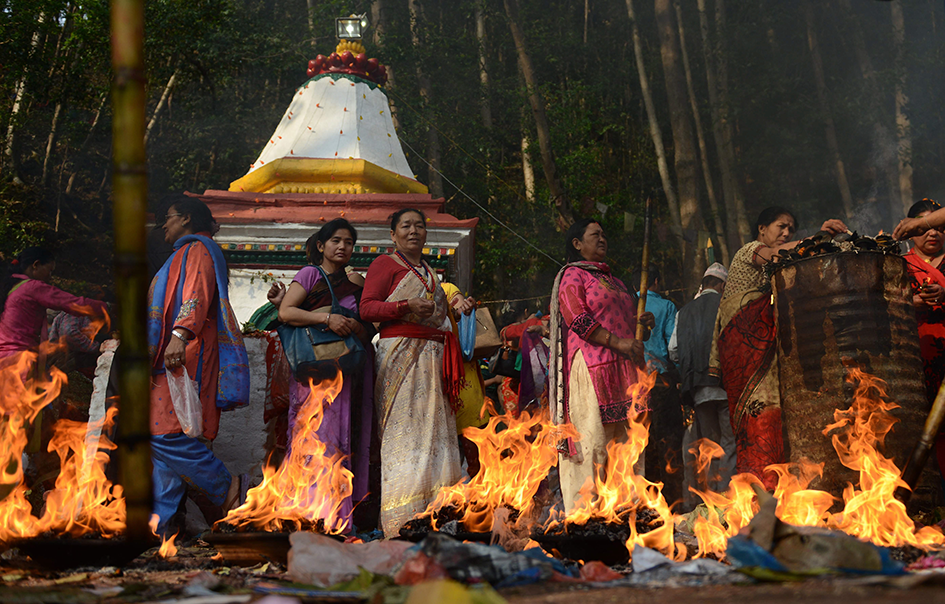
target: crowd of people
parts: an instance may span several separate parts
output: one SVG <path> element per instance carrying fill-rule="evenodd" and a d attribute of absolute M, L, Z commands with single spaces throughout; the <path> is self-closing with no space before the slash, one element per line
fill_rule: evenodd
<path fill-rule="evenodd" d="M 647 266 L 646 312 L 639 313 L 641 270 L 633 275 L 630 288 L 607 265 L 608 241 L 601 223 L 587 218 L 574 223 L 564 236 L 564 265 L 553 281 L 549 305 L 532 313 L 519 307 L 502 330 L 504 369 L 490 368 L 461 350 L 460 328 L 476 308 L 476 301 L 440 278 L 423 256 L 428 222 L 420 209 L 400 209 L 391 216 L 390 233 L 395 252 L 376 257 L 363 277 L 349 265 L 359 233 L 344 218 L 329 221 L 306 242 L 308 265 L 301 268 L 288 286 L 276 282 L 269 292 L 274 324 L 316 330 L 346 343 L 347 362 L 332 365 L 342 370 L 343 388 L 325 412 L 317 436 L 353 475 L 352 491 L 340 510 L 347 519 L 369 496 L 376 498 L 377 516 L 359 520 L 359 529 L 379 527 L 389 538 L 427 506 L 442 489 L 478 472 L 478 452 L 462 430 L 486 424 L 489 412 L 546 412 L 555 423 L 572 423 L 581 437 L 559 443 L 558 485 L 563 507 L 569 510 L 607 464 L 608 443 L 627 441 L 630 418 L 646 417 L 652 426 L 647 451 L 634 469 L 663 484 L 668 500 L 686 505 L 687 486 L 724 490 L 732 473 L 751 472 L 773 489 L 776 477 L 765 468 L 784 459 L 776 353 L 777 323 L 763 266 L 794 245 L 797 222 L 791 210 L 770 206 L 757 217 L 755 239 L 738 250 L 727 268 L 717 262 L 706 269 L 696 297 L 680 309 L 663 294 L 659 267 Z M 206 204 L 183 196 L 169 206 L 160 228 L 171 253 L 156 272 L 148 296 L 148 336 L 152 364 L 151 421 L 155 511 L 161 531 L 182 507 L 186 489 L 206 499 L 218 519 L 245 500 L 249 477 L 232 475 L 210 449 L 223 411 L 247 404 L 249 396 L 248 358 L 228 297 L 228 270 L 221 250 L 212 238 L 217 226 Z M 945 210 L 932 200 L 921 200 L 895 229 L 894 237 L 913 241 L 905 259 L 914 283 L 916 316 L 929 398 L 935 397 L 945 372 L 945 276 L 942 269 Z M 0 364 L 16 353 L 36 347 L 46 336 L 47 308 L 83 316 L 105 315 L 103 303 L 73 296 L 48 284 L 55 262 L 42 248 L 29 248 L 13 261 L 0 285 Z M 182 374 L 193 380 L 199 402 L 200 433 L 185 433 L 171 386 Z M 310 373 L 289 376 L 286 443 L 301 426 L 297 417 L 311 390 Z M 691 446 L 701 438 L 711 440 L 724 450 L 701 485 L 694 484 Z M 648 399 L 633 399 L 633 385 L 653 373 L 657 379 Z M 833 218 L 820 226 L 830 236 L 848 231 L 844 223 Z M 945 439 L 938 440 L 939 465 L 945 468 Z"/>

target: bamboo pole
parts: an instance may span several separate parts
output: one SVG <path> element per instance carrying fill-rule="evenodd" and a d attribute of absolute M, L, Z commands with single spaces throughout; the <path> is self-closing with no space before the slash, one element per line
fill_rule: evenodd
<path fill-rule="evenodd" d="M 637 307 L 636 339 L 642 341 L 644 337 L 646 328 L 641 324 L 640 319 L 645 310 L 647 293 L 649 282 L 648 276 L 649 258 L 649 249 L 651 225 L 651 217 L 652 199 L 648 198 L 645 205 L 644 234 L 642 256 L 642 261 L 640 285 L 640 295 Z"/>
<path fill-rule="evenodd" d="M 923 431 L 901 475 L 903 481 L 908 485 L 908 489 L 900 487 L 895 491 L 895 497 L 904 503 L 908 503 L 915 488 L 937 437 L 945 416 L 945 382 L 939 389 L 929 414 L 924 425 Z"/>
<path fill-rule="evenodd" d="M 122 340 L 118 351 L 120 366 L 119 389 L 121 397 L 117 436 L 119 481 L 123 488 L 127 512 L 126 536 L 129 541 L 143 542 L 150 537 L 149 521 L 152 505 L 149 415 L 150 373 L 146 331 L 147 305 L 146 237 L 147 183 L 145 144 L 146 103 L 143 41 L 144 37 L 144 0 L 111 0 L 113 139 L 112 178 L 116 294 L 119 306 L 118 323 Z"/>

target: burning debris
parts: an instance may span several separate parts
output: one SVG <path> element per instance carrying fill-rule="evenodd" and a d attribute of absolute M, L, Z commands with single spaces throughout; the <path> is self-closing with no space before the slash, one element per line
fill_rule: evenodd
<path fill-rule="evenodd" d="M 807 489 L 808 484 L 822 472 L 822 466 L 810 464 L 780 464 L 771 468 L 780 476 L 775 496 L 778 500 L 776 516 L 788 524 L 835 529 L 877 545 L 890 547 L 913 546 L 922 548 L 945 547 L 945 537 L 940 529 L 932 527 L 917 529 L 902 503 L 894 497 L 895 489 L 906 486 L 894 462 L 879 452 L 886 435 L 896 421 L 889 412 L 897 406 L 887 400 L 883 382 L 859 370 L 852 369 L 847 380 L 857 385 L 850 409 L 834 411 L 834 423 L 825 428 L 824 434 L 830 436 L 842 464 L 859 473 L 858 487 L 848 484 L 843 494 L 844 508 L 839 514 L 828 512 L 834 500 L 828 492 Z M 734 477 L 726 494 L 696 492 L 706 504 L 705 512 L 694 516 L 693 531 L 700 542 L 698 556 L 713 555 L 724 558 L 728 540 L 749 523 L 759 510 L 755 489 L 761 485 L 757 478 L 743 474 Z"/>
<path fill-rule="evenodd" d="M 341 534 L 348 530 L 350 519 L 340 513 L 344 500 L 351 495 L 353 474 L 343 466 L 344 457 L 340 454 L 326 455 L 327 445 L 318 439 L 317 432 L 323 420 L 325 405 L 331 404 L 342 390 L 343 382 L 342 375 L 339 371 L 334 378 L 317 383 L 310 382 L 311 392 L 299 412 L 290 451 L 278 469 L 265 467 L 262 483 L 248 491 L 245 503 L 230 512 L 214 526 L 216 531 L 257 531 L 276 532 L 311 531 L 333 534 Z"/>
<path fill-rule="evenodd" d="M 496 511 L 502 508 L 508 509 L 507 526 L 511 531 L 527 536 L 542 508 L 535 503 L 541 485 L 558 461 L 557 443 L 562 439 L 579 437 L 571 425 L 553 425 L 546 409 L 534 415 L 526 410 L 517 417 L 510 413 L 499 415 L 491 408 L 492 417 L 484 428 L 467 428 L 463 434 L 479 448 L 480 470 L 473 478 L 442 489 L 425 511 L 406 525 L 400 532 L 403 537 L 414 540 L 453 521 L 462 526 L 462 532 L 469 534 L 490 533 L 494 528 Z"/>

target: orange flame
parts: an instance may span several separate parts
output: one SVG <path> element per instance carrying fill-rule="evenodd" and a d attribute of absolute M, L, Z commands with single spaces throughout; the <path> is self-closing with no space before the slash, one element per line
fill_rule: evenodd
<path fill-rule="evenodd" d="M 478 446 L 480 470 L 471 480 L 441 489 L 434 500 L 418 517 L 431 517 L 433 528 L 437 528 L 435 512 L 452 506 L 462 511 L 461 523 L 471 532 L 488 532 L 493 529 L 496 510 L 504 506 L 519 513 L 517 523 L 528 522 L 534 507 L 534 498 L 542 481 L 558 460 L 557 444 L 561 439 L 578 437 L 571 424 L 555 425 L 550 421 L 547 408 L 535 416 L 525 410 L 518 416 L 511 412 L 500 415 L 490 406 L 491 419 L 484 428 L 466 428 L 463 435 Z"/>
<path fill-rule="evenodd" d="M 66 382 L 66 375 L 55 366 L 44 372 L 46 357 L 59 349 L 61 344 L 42 342 L 37 351 L 25 351 L 0 361 L 0 410 L 3 414 L 3 428 L 0 432 L 0 509 L 0 542 L 31 537 L 49 531 L 77 536 L 98 531 L 103 537 L 111 537 L 123 530 L 125 523 L 125 505 L 120 486 L 112 485 L 105 475 L 108 452 L 116 447 L 103 435 L 97 442 L 87 442 L 88 432 L 100 432 L 113 426 L 117 409 L 111 408 L 99 425 L 60 419 L 55 425 L 48 449 L 57 453 L 60 460 L 60 471 L 53 490 L 47 494 L 44 512 L 39 519 L 32 516 L 21 464 L 22 455 L 28 441 L 29 424 L 35 420 L 40 410 L 55 400 Z M 92 323 L 96 331 L 107 321 L 107 317 Z"/>
<path fill-rule="evenodd" d="M 96 531 L 106 538 L 112 537 L 125 529 L 125 503 L 120 485 L 114 485 L 104 476 L 109 457 L 107 451 L 117 448 L 103 433 L 96 446 L 87 446 L 86 439 L 89 423 L 66 420 L 59 420 L 54 426 L 54 434 L 47 449 L 60 455 L 61 469 L 55 483 L 55 489 L 47 494 L 45 512 L 36 524 L 35 530 L 39 533 L 50 531 L 78 536 Z M 102 430 L 108 430 L 113 424 L 118 411 L 115 407 L 109 409 L 102 421 Z"/>
<path fill-rule="evenodd" d="M 169 538 L 165 538 L 165 536 L 161 535 L 161 543 L 157 555 L 163 559 L 167 559 L 177 556 L 178 550 L 174 542 L 178 534 L 177 532 Z M 157 529 L 160 519 L 158 515 L 154 514 L 153 513 L 149 521 L 149 526 L 152 532 L 155 536 L 159 536 L 157 533 Z"/>
<path fill-rule="evenodd" d="M 830 434 L 834 446 L 843 465 L 859 472 L 859 489 L 849 484 L 844 490 L 843 497 L 845 505 L 843 512 L 829 517 L 827 525 L 882 546 L 895 546 L 910 545 L 921 547 L 945 545 L 945 537 L 938 528 L 926 527 L 917 531 L 903 504 L 892 496 L 897 487 L 906 486 L 900 477 L 901 473 L 892 460 L 881 455 L 877 449 L 881 447 L 886 435 L 897 420 L 888 412 L 899 406 L 886 400 L 884 382 L 857 369 L 852 369 L 847 380 L 858 383 L 850 409 L 834 411 L 835 422 L 824 430 L 825 435 Z"/>
<path fill-rule="evenodd" d="M 311 392 L 298 414 L 290 452 L 277 469 L 265 466 L 262 483 L 248 492 L 246 502 L 240 507 L 230 511 L 221 522 L 236 526 L 276 532 L 286 530 L 286 525 L 294 525 L 297 530 L 303 528 L 303 522 L 324 521 L 324 531 L 331 533 L 341 533 L 347 528 L 348 520 L 339 513 L 345 499 L 351 495 L 353 474 L 342 465 L 345 457 L 339 453 L 326 457 L 327 446 L 316 435 L 324 416 L 324 405 L 332 403 L 341 391 L 343 384 L 342 373 L 338 372 L 335 378 L 317 383 L 310 381 Z"/>
<path fill-rule="evenodd" d="M 627 391 L 631 401 L 628 417 L 627 442 L 612 441 L 607 446 L 607 462 L 605 468 L 598 468 L 593 483 L 588 482 L 581 490 L 581 497 L 573 509 L 566 514 L 564 521 L 565 525 L 582 525 L 592 520 L 608 523 L 628 524 L 631 533 L 625 545 L 631 553 L 635 544 L 655 549 L 678 560 L 685 559 L 686 553 L 685 547 L 676 545 L 673 538 L 674 517 L 661 491 L 663 483 L 653 483 L 634 472 L 634 466 L 644 452 L 648 439 L 648 419 L 636 410 L 646 408 L 650 392 L 657 378 L 656 371 L 648 375 L 638 370 L 638 381 Z M 657 518 L 650 524 L 658 526 L 647 532 L 638 532 L 636 524 L 637 512 L 644 507 L 656 512 Z M 548 526 L 560 521 L 554 518 Z"/>
<path fill-rule="evenodd" d="M 898 420 L 889 412 L 899 406 L 887 400 L 883 381 L 855 368 L 850 370 L 847 380 L 857 384 L 852 403 L 847 410 L 835 410 L 833 423 L 826 427 L 823 434 L 830 435 L 842 465 L 859 472 L 858 488 L 849 483 L 843 492 L 844 510 L 835 514 L 828 511 L 836 499 L 827 492 L 807 488 L 813 479 L 822 475 L 824 465 L 808 462 L 772 465 L 766 468 L 778 474 L 779 479 L 774 495 L 779 501 L 776 513 L 781 520 L 794 525 L 826 527 L 839 530 L 882 546 L 912 545 L 923 548 L 945 546 L 945 537 L 938 528 L 927 527 L 917 530 L 904 505 L 893 497 L 896 488 L 906 485 L 900 478 L 901 472 L 894 462 L 879 453 L 886 435 Z M 698 556 L 710 554 L 723 558 L 728 538 L 748 524 L 758 507 L 751 484 L 761 482 L 753 475 L 741 474 L 734 477 L 726 494 L 695 491 L 707 505 L 705 516 L 696 516 L 692 530 L 700 542 Z"/>

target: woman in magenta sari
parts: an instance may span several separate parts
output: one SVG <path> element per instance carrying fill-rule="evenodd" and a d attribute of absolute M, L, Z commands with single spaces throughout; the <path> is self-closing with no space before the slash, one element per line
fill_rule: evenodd
<path fill-rule="evenodd" d="M 403 209 L 392 215 L 391 237 L 397 249 L 393 255 L 381 255 L 373 261 L 367 273 L 360 311 L 362 320 L 380 322 L 380 338 L 377 349 L 375 396 L 381 451 L 381 500 L 380 523 L 387 538 L 396 537 L 403 524 L 425 509 L 442 487 L 451 486 L 461 479 L 460 457 L 456 439 L 456 414 L 464 374 L 462 355 L 448 316 L 449 303 L 435 272 L 421 257 L 427 233 L 425 216 L 418 209 Z M 466 297 L 455 309 L 464 314 L 474 308 L 475 300 Z"/>
<path fill-rule="evenodd" d="M 327 445 L 326 457 L 339 453 L 345 456 L 343 465 L 353 473 L 352 494 L 345 499 L 339 511 L 341 517 L 350 521 L 354 504 L 363 500 L 369 492 L 369 458 L 373 420 L 373 347 L 369 344 L 374 332 L 373 324 L 331 313 L 332 297 L 325 280 L 326 275 L 341 306 L 357 312 L 365 280 L 358 273 L 346 271 L 357 239 L 357 231 L 346 219 L 335 219 L 326 224 L 305 243 L 309 264 L 297 273 L 282 299 L 280 283 L 271 292 L 270 301 L 279 308 L 279 320 L 293 326 L 317 325 L 343 336 L 356 333 L 365 345 L 365 364 L 354 373 L 343 375 L 342 391 L 324 411 L 321 425 L 317 432 L 318 439 Z M 309 384 L 292 379 L 290 383 L 290 404 L 288 414 L 288 441 L 290 450 L 299 413 L 310 393 Z"/>
<path fill-rule="evenodd" d="M 765 470 L 769 465 L 784 462 L 778 370 L 776 354 L 776 326 L 769 282 L 765 277 L 763 265 L 776 260 L 779 251 L 796 247 L 798 241 L 792 241 L 796 228 L 796 219 L 789 210 L 779 207 L 769 207 L 762 211 L 756 222 L 756 240 L 745 245 L 733 257 L 717 317 L 710 359 L 710 373 L 719 377 L 728 397 L 732 426 L 736 441 L 736 472 L 755 474 L 770 491 L 777 485 L 777 475 Z M 847 231 L 846 226 L 839 220 L 831 219 L 822 224 L 821 229 L 833 235 Z"/>
<path fill-rule="evenodd" d="M 579 490 L 595 476 L 595 467 L 606 468 L 608 442 L 627 442 L 628 415 L 632 403 L 628 391 L 637 380 L 638 369 L 643 367 L 643 342 L 636 339 L 636 296 L 613 274 L 606 263 L 607 241 L 599 222 L 585 218 L 572 225 L 566 235 L 566 265 L 557 275 L 551 297 L 551 349 L 549 361 L 549 404 L 555 423 L 572 423 L 581 436 L 579 441 L 569 441 L 560 458 L 559 474 L 565 510 L 570 510 L 579 499 Z M 653 314 L 646 312 L 641 315 L 641 323 L 651 328 L 654 324 Z"/>

